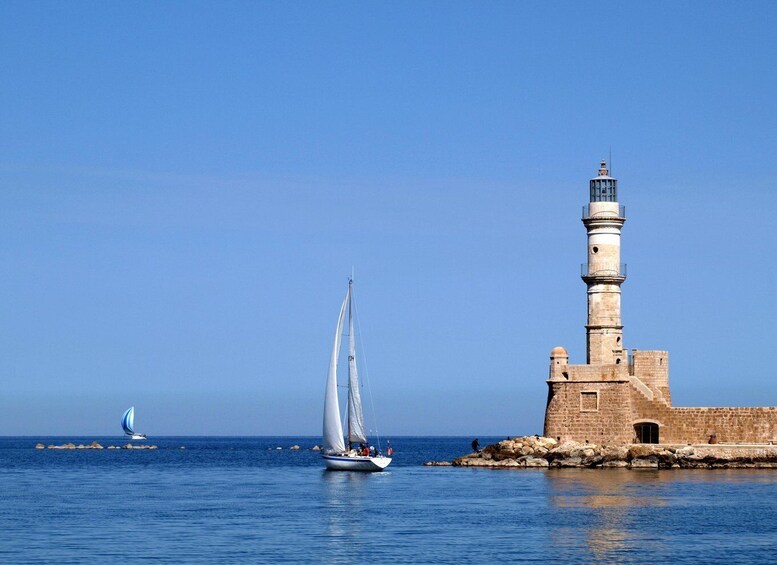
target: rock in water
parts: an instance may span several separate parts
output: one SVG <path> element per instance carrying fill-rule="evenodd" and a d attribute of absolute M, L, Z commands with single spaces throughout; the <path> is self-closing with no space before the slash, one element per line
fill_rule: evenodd
<path fill-rule="evenodd" d="M 526 457 L 523 461 L 523 466 L 529 468 L 547 468 L 549 465 L 547 460 L 543 458 L 533 457 Z"/>
<path fill-rule="evenodd" d="M 646 458 L 634 459 L 631 462 L 631 469 L 638 469 L 642 468 L 649 469 L 657 469 L 659 466 L 658 459 L 654 457 L 650 457 Z"/>
<path fill-rule="evenodd" d="M 313 451 L 319 451 L 322 449 L 317 445 L 316 445 L 312 448 L 310 449 Z"/>
<path fill-rule="evenodd" d="M 68 449 L 76 449 L 76 448 L 75 444 L 71 443 L 66 443 L 68 444 L 58 445 L 50 445 L 46 448 L 51 449 L 61 450 Z"/>
<path fill-rule="evenodd" d="M 300 449 L 300 446 L 298 445 L 294 445 L 289 448 L 290 449 L 295 451 Z"/>
<path fill-rule="evenodd" d="M 45 449 L 46 446 L 45 445 L 41 443 L 37 443 L 35 446 L 35 449 Z"/>

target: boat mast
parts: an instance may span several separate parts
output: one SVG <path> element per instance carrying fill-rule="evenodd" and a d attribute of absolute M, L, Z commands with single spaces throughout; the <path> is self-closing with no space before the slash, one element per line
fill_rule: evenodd
<path fill-rule="evenodd" d="M 351 276 L 349 279 L 348 294 L 348 301 L 349 337 L 350 335 L 352 326 L 352 284 L 353 280 Z M 349 450 L 351 449 L 351 425 L 350 410 L 347 410 L 347 442 Z M 348 376 L 348 397 L 350 400 L 351 390 L 351 355 L 349 351 Z M 346 404 L 350 407 L 350 401 Z"/>

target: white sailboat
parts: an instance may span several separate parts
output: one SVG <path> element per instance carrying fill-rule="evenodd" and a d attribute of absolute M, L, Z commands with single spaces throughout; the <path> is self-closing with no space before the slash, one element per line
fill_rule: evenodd
<path fill-rule="evenodd" d="M 121 424 L 125 434 L 127 436 L 132 440 L 143 440 L 147 439 L 146 434 L 140 434 L 134 431 L 134 405 L 125 412 L 122 418 Z"/>
<path fill-rule="evenodd" d="M 353 445 L 366 446 L 368 441 L 366 436 L 360 394 L 356 360 L 352 305 L 353 294 L 352 285 L 353 280 L 349 280 L 348 290 L 340 311 L 328 375 L 325 398 L 323 424 L 323 445 L 321 454 L 327 469 L 334 470 L 365 471 L 371 472 L 384 470 L 393 459 L 380 455 L 364 454 L 361 450 L 353 449 Z M 348 360 L 347 436 L 344 436 L 339 407 L 337 376 L 337 367 L 346 312 L 348 316 L 349 339 Z"/>

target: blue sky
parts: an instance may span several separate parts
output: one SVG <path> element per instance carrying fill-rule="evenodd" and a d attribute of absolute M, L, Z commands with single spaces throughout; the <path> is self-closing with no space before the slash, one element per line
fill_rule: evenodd
<path fill-rule="evenodd" d="M 673 398 L 676 405 L 777 405 L 777 384 L 768 369 L 777 315 L 774 218 L 777 213 L 777 6 L 773 3 L 489 3 L 7 2 L 0 4 L 0 334 L 0 434 L 113 434 L 126 407 L 136 405 L 136 427 L 150 434 L 319 434 L 324 385 L 337 311 L 353 266 L 372 394 L 383 434 L 515 435 L 542 432 L 549 350 L 566 345 L 574 362 L 584 362 L 585 286 L 578 276 L 587 244 L 579 213 L 587 198 L 587 182 L 610 152 L 627 214 L 622 250 L 630 276 L 623 288 L 624 343 L 628 347 L 669 349 Z"/>

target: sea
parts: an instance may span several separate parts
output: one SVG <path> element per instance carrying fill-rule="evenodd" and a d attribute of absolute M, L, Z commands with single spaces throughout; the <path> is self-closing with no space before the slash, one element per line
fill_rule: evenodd
<path fill-rule="evenodd" d="M 426 460 L 449 460 L 470 451 L 471 437 L 391 437 L 394 463 L 383 473 L 327 472 L 312 447 L 321 440 L 313 437 L 161 437 L 148 440 L 157 450 L 36 450 L 35 444 L 89 443 L 95 439 L 104 446 L 126 444 L 122 438 L 98 437 L 0 437 L 0 563 L 492 563 L 496 562 L 591 563 L 777 563 L 777 470 L 724 470 L 522 469 L 502 470 L 422 466 Z M 482 446 L 505 438 L 479 438 Z"/>

